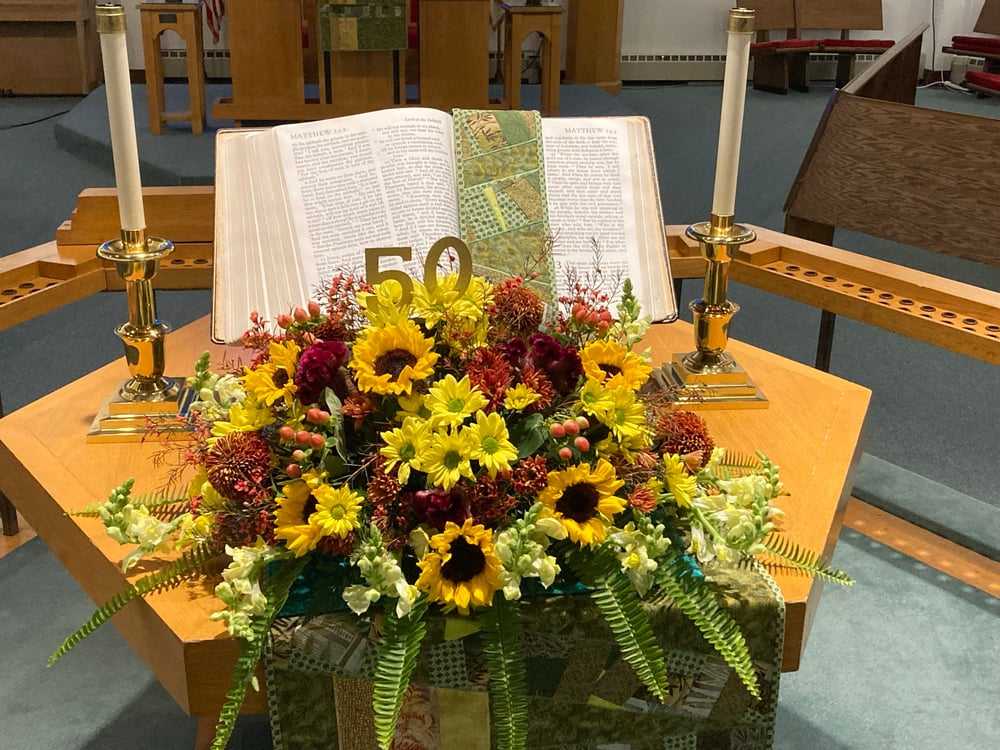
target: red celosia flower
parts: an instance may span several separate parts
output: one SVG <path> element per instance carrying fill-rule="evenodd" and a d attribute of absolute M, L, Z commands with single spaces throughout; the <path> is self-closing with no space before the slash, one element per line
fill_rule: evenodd
<path fill-rule="evenodd" d="M 346 365 L 349 355 L 348 347 L 342 341 L 321 341 L 305 349 L 302 353 L 296 368 L 294 380 L 298 388 L 298 396 L 301 402 L 306 405 L 318 402 L 325 388 L 330 387 L 341 400 L 347 397 L 348 391 L 345 379 L 349 376 L 342 368 Z"/>
<path fill-rule="evenodd" d="M 464 489 L 457 487 L 447 490 L 436 487 L 428 490 L 421 490 L 413 493 L 412 506 L 415 517 L 419 522 L 426 523 L 439 530 L 444 530 L 447 521 L 460 525 L 470 516 L 469 500 Z"/>
<path fill-rule="evenodd" d="M 527 361 L 533 366 L 542 370 L 558 392 L 565 395 L 573 391 L 583 373 L 582 363 L 575 346 L 562 346 L 558 340 L 546 334 L 536 333 L 529 337 L 530 350 L 527 355 Z"/>

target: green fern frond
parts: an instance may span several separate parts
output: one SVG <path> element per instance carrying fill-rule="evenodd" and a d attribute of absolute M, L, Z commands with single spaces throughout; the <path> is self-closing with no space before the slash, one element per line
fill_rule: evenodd
<path fill-rule="evenodd" d="M 624 659 L 633 669 L 644 685 L 661 701 L 665 700 L 668 683 L 664 656 L 642 603 L 630 579 L 622 573 L 614 554 L 608 550 L 599 548 L 584 555 L 577 547 L 565 546 L 564 551 L 567 562 L 581 580 L 594 588 L 591 598 L 599 609 L 614 635 Z"/>
<path fill-rule="evenodd" d="M 254 618 L 252 624 L 253 637 L 242 641 L 241 652 L 234 665 L 231 680 L 231 686 L 226 693 L 225 702 L 219 714 L 211 750 L 226 750 L 246 695 L 247 690 L 254 681 L 256 669 L 262 655 L 271 624 L 286 602 L 292 585 L 304 568 L 308 558 L 302 557 L 283 564 L 263 583 L 262 590 L 267 600 L 267 610 L 263 615 Z"/>
<path fill-rule="evenodd" d="M 48 666 L 52 666 L 55 662 L 130 602 L 155 591 L 175 586 L 191 572 L 197 570 L 219 554 L 221 550 L 212 545 L 202 544 L 188 550 L 162 570 L 157 571 L 141 578 L 131 586 L 112 597 L 109 601 L 99 608 L 87 622 L 67 638 L 63 643 L 48 659 Z"/>
<path fill-rule="evenodd" d="M 494 595 L 492 606 L 481 610 L 478 619 L 480 624 L 483 650 L 489 668 L 491 714 L 497 750 L 524 750 L 526 741 L 528 704 L 526 671 L 521 648 L 521 623 L 517 604 L 508 601 L 501 590 Z"/>
<path fill-rule="evenodd" d="M 778 559 L 778 565 L 787 566 L 800 571 L 805 575 L 830 581 L 843 585 L 852 585 L 856 582 L 844 572 L 829 565 L 825 559 L 813 552 L 803 549 L 796 543 L 777 533 L 772 533 L 764 539 L 763 544 L 768 551 L 762 559 L 762 563 L 766 566 L 774 562 L 768 559 L 768 555 Z"/>
<path fill-rule="evenodd" d="M 689 567 L 679 554 L 657 575 L 656 582 L 669 596 L 675 604 L 693 623 L 739 677 L 749 692 L 756 698 L 760 698 L 759 688 L 746 641 L 738 626 L 727 610 L 722 607 L 703 579 L 689 574 Z"/>
<path fill-rule="evenodd" d="M 759 471 L 762 467 L 762 463 L 757 455 L 731 452 L 727 449 L 723 459 L 719 465 L 723 469 L 728 471 L 733 474 L 739 474 Z"/>
<path fill-rule="evenodd" d="M 373 696 L 374 722 L 376 735 L 381 750 L 388 750 L 392 742 L 398 718 L 411 675 L 416 665 L 421 642 L 426 632 L 426 623 L 422 620 L 430 602 L 426 597 L 422 597 L 413 605 L 409 614 L 401 618 L 397 616 L 394 606 L 386 610 L 374 679 Z"/>

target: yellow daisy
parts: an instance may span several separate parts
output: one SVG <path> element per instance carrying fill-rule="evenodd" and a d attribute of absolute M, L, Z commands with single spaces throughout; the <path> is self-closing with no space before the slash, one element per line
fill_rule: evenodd
<path fill-rule="evenodd" d="M 667 489 L 673 496 L 678 505 L 685 508 L 690 507 L 697 488 L 696 478 L 687 472 L 683 458 L 678 455 L 665 454 L 663 458 L 664 464 L 664 479 L 667 485 Z"/>
<path fill-rule="evenodd" d="M 613 436 L 620 442 L 630 441 L 633 443 L 637 440 L 648 443 L 649 439 L 649 429 L 644 405 L 636 396 L 635 391 L 622 387 L 609 390 L 610 408 L 596 415 L 601 422 L 611 430 Z"/>
<path fill-rule="evenodd" d="M 470 438 L 474 445 L 471 457 L 487 469 L 491 477 L 495 477 L 498 472 L 510 469 L 511 464 L 517 460 L 518 455 L 516 447 L 509 439 L 509 433 L 506 424 L 500 415 L 494 412 L 488 415 L 479 410 L 476 414 L 476 422 L 468 427 Z"/>
<path fill-rule="evenodd" d="M 417 588 L 426 592 L 430 600 L 444 604 L 446 611 L 456 607 L 461 614 L 468 614 L 471 606 L 490 606 L 495 592 L 503 586 L 500 577 L 501 560 L 495 553 L 490 531 L 481 525 L 474 525 L 473 519 L 467 518 L 461 527 L 452 522 L 447 522 L 444 531 L 431 537 L 428 551 L 423 560 L 418 563 L 422 571 L 416 583 Z"/>
<path fill-rule="evenodd" d="M 359 293 L 357 297 L 366 317 L 371 325 L 382 328 L 399 324 L 408 319 L 410 314 L 410 306 L 402 304 L 403 288 L 401 283 L 394 279 L 388 279 L 375 286 L 373 293 L 363 292 Z"/>
<path fill-rule="evenodd" d="M 586 345 L 579 353 L 586 377 L 601 384 L 610 389 L 622 387 L 637 391 L 647 380 L 652 371 L 651 366 L 639 356 L 621 344 L 611 340 L 599 340 Z"/>
<path fill-rule="evenodd" d="M 321 531 L 321 536 L 345 537 L 353 530 L 359 528 L 358 516 L 364 498 L 360 494 L 346 486 L 332 487 L 327 483 L 312 491 L 316 504 L 316 510 L 309 518 L 310 523 L 319 527 Z"/>
<path fill-rule="evenodd" d="M 407 417 L 414 417 L 422 420 L 426 420 L 430 418 L 430 411 L 425 405 L 425 394 L 414 392 L 410 394 L 401 394 L 397 397 L 397 401 L 399 408 L 394 415 L 396 422 L 403 423 Z"/>
<path fill-rule="evenodd" d="M 260 403 L 248 398 L 244 403 L 236 402 L 230 405 L 228 413 L 228 421 L 219 420 L 214 422 L 211 429 L 211 434 L 216 437 L 220 437 L 231 432 L 244 431 L 257 431 L 270 424 L 275 423 L 275 418 L 269 407 L 264 403 Z"/>
<path fill-rule="evenodd" d="M 428 328 L 433 328 L 443 320 L 464 321 L 474 326 L 485 317 L 485 310 L 489 303 L 492 288 L 488 281 L 481 277 L 472 277 L 466 291 L 457 289 L 459 274 L 450 273 L 443 276 L 438 276 L 436 287 L 430 291 L 426 285 L 418 281 L 414 281 L 413 306 L 414 313 L 422 319 Z"/>
<path fill-rule="evenodd" d="M 597 381 L 589 379 L 585 379 L 579 394 L 580 403 L 583 410 L 592 415 L 597 416 L 605 414 L 613 408 L 613 401 L 607 388 Z"/>
<path fill-rule="evenodd" d="M 505 394 L 505 400 L 504 404 L 505 408 L 515 410 L 523 410 L 540 399 L 540 395 L 524 384 L 519 384 L 507 390 Z"/>
<path fill-rule="evenodd" d="M 432 351 L 435 341 L 431 338 L 425 338 L 417 325 L 408 319 L 397 324 L 383 328 L 368 328 L 353 346 L 353 357 L 349 365 L 356 373 L 358 386 L 361 390 L 386 395 L 411 394 L 413 383 L 430 376 L 439 355 Z"/>
<path fill-rule="evenodd" d="M 449 489 L 456 485 L 462 476 L 471 480 L 475 478 L 469 462 L 475 446 L 468 429 L 454 431 L 440 431 L 433 434 L 430 439 L 430 445 L 422 461 L 423 469 L 427 474 L 431 483 L 444 489 Z"/>
<path fill-rule="evenodd" d="M 488 401 L 479 389 L 472 386 L 468 374 L 457 381 L 453 375 L 449 374 L 431 387 L 425 401 L 425 406 L 431 411 L 431 422 L 435 427 L 439 426 L 458 427 L 470 416 L 487 405 Z"/>
<path fill-rule="evenodd" d="M 411 469 L 421 470 L 421 454 L 425 453 L 430 445 L 430 432 L 428 424 L 425 420 L 411 416 L 404 419 L 402 427 L 380 433 L 381 438 L 385 445 L 380 450 L 381 455 L 389 459 L 385 467 L 387 471 L 398 464 L 397 477 L 400 483 L 404 485 L 408 482 Z"/>
<path fill-rule="evenodd" d="M 615 515 L 623 510 L 626 501 L 613 494 L 625 484 L 617 477 L 613 466 L 604 459 L 598 459 L 595 465 L 579 464 L 564 470 L 548 472 L 548 485 L 538 496 L 543 505 L 542 516 L 553 517 L 562 525 L 571 541 L 580 545 L 593 545 L 604 541 L 607 529 Z"/>
<path fill-rule="evenodd" d="M 247 392 L 257 401 L 271 406 L 281 398 L 289 406 L 294 402 L 294 395 L 297 389 L 293 379 L 300 349 L 293 340 L 280 342 L 271 342 L 269 346 L 270 361 L 252 369 L 248 367 L 244 369 L 243 384 Z"/>

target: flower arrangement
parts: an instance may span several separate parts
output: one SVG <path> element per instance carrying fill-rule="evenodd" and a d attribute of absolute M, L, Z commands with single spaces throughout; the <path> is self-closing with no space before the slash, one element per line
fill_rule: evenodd
<path fill-rule="evenodd" d="M 224 749 L 270 628 L 307 565 L 325 563 L 316 596 L 380 623 L 373 706 L 379 746 L 388 749 L 431 610 L 478 619 L 489 669 L 496 747 L 524 748 L 527 706 L 517 601 L 571 582 L 590 592 L 628 662 L 653 696 L 665 698 L 664 658 L 641 604 L 651 589 L 666 592 L 756 695 L 756 679 L 745 642 L 701 572 L 706 561 L 736 565 L 756 559 L 848 584 L 851 579 L 781 535 L 779 468 L 764 456 L 737 457 L 716 446 L 703 419 L 673 402 L 670 393 L 652 385 L 649 354 L 635 351 L 647 327 L 626 279 L 614 313 L 606 296 L 579 283 L 549 322 L 529 280 L 514 277 L 498 283 L 451 273 L 427 285 L 413 281 L 412 293 L 395 278 L 371 285 L 350 274 L 335 277 L 323 300 L 280 316 L 274 329 L 255 315 L 243 341 L 251 361 L 222 375 L 211 370 L 205 354 L 191 379 L 193 440 L 183 447 L 183 464 L 195 470 L 186 490 L 133 498 L 131 479 L 84 513 L 100 516 L 113 538 L 136 547 L 122 562 L 126 570 L 144 556 L 172 550 L 170 565 L 144 577 L 105 605 L 51 656 L 57 659 L 129 601 L 203 569 L 211 560 L 229 560 L 215 591 L 224 606 L 216 615 L 244 645 L 212 747 Z"/>

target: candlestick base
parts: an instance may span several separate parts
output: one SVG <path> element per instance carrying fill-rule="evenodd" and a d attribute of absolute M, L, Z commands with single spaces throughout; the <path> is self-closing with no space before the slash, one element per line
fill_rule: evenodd
<path fill-rule="evenodd" d="M 177 386 L 178 382 L 183 383 L 185 378 L 164 378 L 173 384 L 172 392 L 155 400 L 137 400 L 125 398 L 121 394 L 131 381 L 124 382 L 118 393 L 105 400 L 94 419 L 86 438 L 88 443 L 107 443 L 140 442 L 153 435 L 161 439 L 189 439 L 193 433 L 193 429 L 187 419 L 189 407 L 195 395 L 191 388 Z"/>
<path fill-rule="evenodd" d="M 700 352 L 674 353 L 672 361 L 659 369 L 653 376 L 661 386 L 671 390 L 676 401 L 691 409 L 735 409 L 768 408 L 769 401 L 744 370 L 730 355 L 722 353 L 717 364 L 707 366 L 698 359 Z"/>

